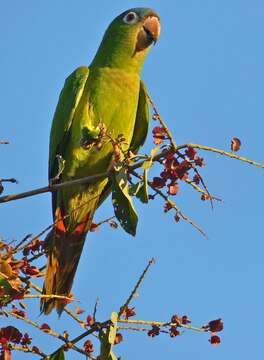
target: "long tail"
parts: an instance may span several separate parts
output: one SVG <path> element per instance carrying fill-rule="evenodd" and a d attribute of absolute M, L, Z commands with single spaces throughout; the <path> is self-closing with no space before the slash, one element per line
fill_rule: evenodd
<path fill-rule="evenodd" d="M 91 225 L 94 211 L 91 211 L 82 222 L 77 225 L 73 231 L 67 233 L 62 220 L 57 222 L 54 229 L 49 233 L 46 239 L 48 249 L 48 255 L 46 275 L 43 290 L 43 294 L 48 295 L 60 295 L 69 296 L 83 247 L 86 235 Z M 66 304 L 64 300 L 50 298 L 41 298 L 41 311 L 45 314 L 49 314 L 55 307 L 59 315 L 61 314 Z"/>

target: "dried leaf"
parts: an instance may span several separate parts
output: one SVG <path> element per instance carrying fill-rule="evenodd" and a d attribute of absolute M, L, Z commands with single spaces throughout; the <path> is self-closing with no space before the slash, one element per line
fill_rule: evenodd
<path fill-rule="evenodd" d="M 80 308 L 76 305 L 75 304 L 74 309 L 75 313 L 78 315 L 82 314 L 86 311 L 85 310 Z"/>
<path fill-rule="evenodd" d="M 118 224 L 113 220 L 109 220 L 108 223 L 111 227 L 111 228 L 116 229 L 118 228 Z"/>
<path fill-rule="evenodd" d="M 231 150 L 235 152 L 239 151 L 241 146 L 241 142 L 240 139 L 239 139 L 235 137 L 233 139 L 232 137 L 231 144 Z"/>
<path fill-rule="evenodd" d="M 92 223 L 90 227 L 90 232 L 95 232 L 99 230 L 100 226 L 99 224 L 93 223 Z"/>
<path fill-rule="evenodd" d="M 168 188 L 168 193 L 171 195 L 176 195 L 178 193 L 179 189 L 179 186 L 176 182 L 175 184 L 169 185 Z"/>

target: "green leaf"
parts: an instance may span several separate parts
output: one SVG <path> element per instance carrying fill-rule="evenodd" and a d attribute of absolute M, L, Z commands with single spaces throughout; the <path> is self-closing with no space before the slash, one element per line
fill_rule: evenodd
<path fill-rule="evenodd" d="M 137 196 L 137 194 L 142 186 L 143 185 L 139 182 L 135 184 L 129 184 L 129 195 L 132 196 Z"/>
<path fill-rule="evenodd" d="M 148 189 L 147 176 L 147 172 L 145 169 L 143 177 L 143 183 L 140 188 L 136 195 L 137 198 L 143 203 L 148 203 Z"/>
<path fill-rule="evenodd" d="M 144 171 L 143 174 L 143 185 L 140 189 L 136 195 L 140 200 L 140 201 L 144 203 L 148 203 L 149 198 L 148 197 L 148 172 L 153 163 L 153 157 L 157 155 L 160 149 L 161 148 L 157 147 L 151 150 L 151 155 L 149 160 L 145 161 L 142 167 Z"/>
<path fill-rule="evenodd" d="M 49 358 L 49 360 L 65 360 L 64 351 L 63 349 L 59 349 L 56 353 L 52 354 Z"/>
<path fill-rule="evenodd" d="M 9 295 L 10 294 L 12 290 L 12 286 L 10 284 L 7 279 L 0 275 L 0 287 L 3 287 L 5 295 Z"/>
<path fill-rule="evenodd" d="M 113 324 L 109 329 L 108 340 L 110 344 L 114 345 L 115 339 L 116 338 L 117 324 L 118 314 L 116 312 L 112 312 L 111 316 L 111 320 Z"/>
<path fill-rule="evenodd" d="M 100 331 L 99 336 L 101 346 L 100 349 L 100 359 L 103 360 L 117 360 L 116 356 L 115 355 L 112 350 L 112 346 L 113 346 L 115 341 L 117 329 L 117 321 L 118 315 L 116 312 L 112 312 L 111 316 L 111 320 L 113 324 L 105 331 L 103 330 Z"/>
<path fill-rule="evenodd" d="M 7 305 L 10 301 L 11 299 L 11 295 L 14 291 L 14 290 L 7 279 L 0 275 L 0 289 L 1 287 L 4 291 L 4 294 L 1 296 L 0 297 L 1 302 L 3 306 Z"/>
<path fill-rule="evenodd" d="M 119 170 L 121 171 L 116 171 L 113 175 L 111 180 L 112 182 L 112 200 L 115 214 L 121 225 L 125 231 L 134 236 L 136 233 L 136 229 L 138 221 L 138 217 L 131 198 L 129 194 L 129 189 L 128 184 L 127 175 L 123 168 Z"/>
<path fill-rule="evenodd" d="M 154 157 L 159 153 L 160 147 L 157 147 L 151 150 L 150 159 L 144 162 L 142 166 L 143 169 L 146 170 L 147 170 L 152 166 L 153 162 L 153 157 Z"/>

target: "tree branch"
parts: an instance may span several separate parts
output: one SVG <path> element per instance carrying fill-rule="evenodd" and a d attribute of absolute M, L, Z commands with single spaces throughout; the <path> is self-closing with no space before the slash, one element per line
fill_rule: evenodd
<path fill-rule="evenodd" d="M 155 261 L 153 257 L 152 259 L 150 259 L 146 267 L 142 273 L 140 277 L 132 291 L 130 295 L 125 303 L 120 309 L 119 314 L 118 312 L 118 317 L 120 317 L 124 311 L 128 306 L 133 298 L 137 290 L 141 284 L 145 277 L 145 276 L 149 269 L 151 265 L 152 265 L 156 262 Z"/>
<path fill-rule="evenodd" d="M 178 147 L 179 150 L 183 148 L 190 147 L 199 149 L 203 150 L 217 153 L 225 156 L 231 158 L 239 160 L 250 164 L 257 167 L 264 168 L 264 164 L 256 162 L 256 161 L 238 155 L 224 150 L 208 146 L 198 144 L 194 144 L 190 143 L 189 144 L 185 144 Z"/>

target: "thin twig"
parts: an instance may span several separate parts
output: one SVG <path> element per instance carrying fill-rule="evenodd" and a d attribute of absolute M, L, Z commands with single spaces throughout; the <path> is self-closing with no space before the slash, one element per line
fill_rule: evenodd
<path fill-rule="evenodd" d="M 181 211 L 178 207 L 169 197 L 165 195 L 162 191 L 155 187 L 153 185 L 150 181 L 147 181 L 148 185 L 159 195 L 168 203 L 170 204 L 171 208 L 174 208 L 178 214 L 180 216 L 186 221 L 200 232 L 203 236 L 207 238 L 207 236 L 205 232 L 195 223 Z M 132 171 L 132 174 L 136 177 L 142 180 L 142 176 L 141 176 L 134 171 Z"/>
<path fill-rule="evenodd" d="M 41 356 L 43 358 L 47 357 L 47 355 L 41 351 L 40 351 L 38 347 L 39 352 L 36 352 L 31 349 L 31 348 L 23 346 L 13 345 L 9 344 L 10 349 L 12 350 L 21 351 L 26 353 L 30 353 Z"/>
<path fill-rule="evenodd" d="M 95 224 L 99 226 L 103 224 L 108 223 L 112 220 L 115 219 L 115 216 L 112 216 L 108 218 L 97 223 Z"/>
<path fill-rule="evenodd" d="M 37 291 L 37 292 L 42 293 L 42 289 L 38 286 L 30 281 L 27 281 L 27 282 L 29 286 L 30 287 Z"/>
<path fill-rule="evenodd" d="M 209 190 L 204 181 L 202 177 L 197 169 L 193 163 L 192 166 L 192 167 L 194 171 L 198 177 L 201 183 L 204 188 L 206 193 L 207 193 L 208 197 L 210 200 L 212 211 L 213 209 L 213 198 L 209 191 Z"/>
<path fill-rule="evenodd" d="M 45 256 L 45 252 L 43 251 L 44 252 L 40 252 L 34 255 L 26 261 L 30 262 L 28 263 L 32 262 L 37 259 L 43 256 L 44 254 Z"/>
<path fill-rule="evenodd" d="M 15 252 L 19 249 L 21 245 L 25 243 L 27 240 L 33 236 L 33 234 L 27 234 L 16 246 L 13 250 Z"/>
<path fill-rule="evenodd" d="M 202 328 L 196 327 L 194 327 L 190 325 L 178 324 L 179 323 L 163 322 L 147 320 L 140 320 L 122 319 L 118 319 L 118 323 L 136 324 L 143 325 L 148 325 L 153 326 L 153 325 L 161 327 L 168 327 L 166 326 L 173 327 L 181 327 L 187 329 L 193 330 L 199 332 L 207 332 L 207 330 Z"/>
<path fill-rule="evenodd" d="M 96 320 L 96 316 L 97 310 L 99 303 L 99 298 L 97 298 L 95 303 L 93 312 L 93 316 L 94 322 Z"/>
<path fill-rule="evenodd" d="M 77 322 L 81 325 L 81 327 L 86 329 L 87 328 L 84 320 L 80 320 L 77 315 L 78 314 L 74 314 L 69 308 L 65 307 L 63 310 Z"/>
<path fill-rule="evenodd" d="M 44 331 L 46 333 L 50 335 L 59 339 L 65 343 L 65 344 L 55 351 L 53 354 L 60 350 L 61 349 L 69 348 L 74 350 L 85 355 L 87 355 L 87 353 L 73 344 L 75 344 L 75 342 L 79 341 L 78 338 L 82 339 L 83 334 L 76 338 L 71 341 L 69 341 L 64 337 L 58 333 L 50 329 L 48 331 Z M 27 323 L 37 328 L 42 331 L 43 331 L 43 330 L 40 325 L 27 318 L 23 317 L 11 312 L 12 311 L 2 311 L 7 315 L 9 315 L 18 319 L 22 320 Z M 96 329 L 92 330 L 95 331 L 95 330 Z"/>
<path fill-rule="evenodd" d="M 25 198 L 49 192 L 53 192 L 58 190 L 59 189 L 66 187 L 78 185 L 85 184 L 109 177 L 111 173 L 111 171 L 107 172 L 106 172 L 91 176 L 81 178 L 73 180 L 67 181 L 57 184 L 47 186 L 16 194 L 13 194 L 7 195 L 0 197 L 0 203 L 4 203 Z M 163 152 L 152 158 L 153 162 L 165 156 L 166 152 Z M 144 160 L 130 167 L 132 170 L 140 167 L 144 164 L 145 160 Z"/>
<path fill-rule="evenodd" d="M 65 187 L 73 186 L 78 185 L 90 183 L 100 180 L 109 176 L 110 172 L 105 172 L 103 173 L 98 174 L 91 176 L 85 177 L 78 179 L 67 181 L 57 184 L 50 185 L 45 187 L 38 188 L 30 191 L 24 192 L 18 194 L 8 195 L 0 197 L 0 203 L 2 203 L 20 199 L 33 196 L 40 194 L 49 192 L 53 192 Z"/>
<path fill-rule="evenodd" d="M 80 335 L 76 337 L 72 340 L 70 342 L 74 344 L 78 342 L 89 335 L 96 331 L 100 331 L 98 330 L 108 327 L 111 323 L 111 321 L 107 320 L 107 321 L 99 323 L 95 323 L 91 328 Z"/>
<path fill-rule="evenodd" d="M 86 205 L 91 201 L 98 197 L 98 195 L 90 199 L 88 200 L 90 201 L 86 201 L 81 204 L 80 205 L 56 220 L 56 221 L 51 224 L 43 230 L 37 235 L 28 243 L 24 246 L 20 248 L 17 249 L 16 252 L 21 251 L 38 238 L 42 236 L 48 231 L 52 229 L 58 222 L 64 220 L 70 216 L 73 212 L 85 206 Z"/>
<path fill-rule="evenodd" d="M 151 98 L 148 95 L 148 99 L 153 109 L 155 116 L 158 120 L 164 129 L 167 135 L 172 147 L 175 153 L 176 151 L 177 153 L 178 148 L 170 131 L 168 127 L 163 119 L 159 113 L 156 106 L 155 105 Z"/>
<path fill-rule="evenodd" d="M 91 328 L 80 335 L 69 341 L 67 341 L 68 347 L 73 348 L 74 348 L 74 344 L 75 344 L 81 340 L 89 335 L 90 335 L 96 331 L 98 331 L 110 325 L 112 323 L 108 320 L 106 321 L 101 323 L 97 323 L 91 327 Z M 65 348 L 65 344 L 54 351 L 50 356 L 51 356 L 56 353 L 60 350 L 62 349 L 63 351 Z"/>
<path fill-rule="evenodd" d="M 195 183 L 189 179 L 185 179 L 184 181 L 188 184 L 192 186 L 196 191 L 202 194 L 207 195 L 207 192 L 197 185 Z M 212 195 L 212 199 L 217 201 L 221 202 L 224 201 L 220 198 Z"/>
<path fill-rule="evenodd" d="M 84 321 L 80 320 L 69 308 L 65 307 L 64 308 L 63 310 L 76 321 L 84 328 L 86 328 L 85 323 L 84 325 Z M 40 287 L 29 281 L 28 283 L 31 288 L 32 288 L 41 294 L 42 294 L 42 289 Z"/>
<path fill-rule="evenodd" d="M 2 178 L 1 180 L 0 178 L 0 182 L 7 182 L 14 183 L 18 183 L 18 181 L 14 178 Z"/>
<path fill-rule="evenodd" d="M 123 312 L 127 309 L 130 303 L 137 291 L 139 287 L 142 283 L 145 277 L 145 276 L 149 269 L 151 265 L 152 265 L 156 262 L 155 261 L 153 257 L 152 259 L 150 259 L 146 267 L 142 273 L 140 277 L 132 291 L 125 303 L 120 309 L 119 314 L 118 312 L 118 317 L 122 316 Z"/>
<path fill-rule="evenodd" d="M 33 196 L 44 193 L 57 191 L 57 190 L 65 187 L 89 183 L 98 180 L 109 177 L 111 171 L 89 176 L 78 179 L 67 181 L 57 184 L 35 189 L 29 191 L 11 195 L 7 195 L 0 197 L 0 203 L 7 202 Z M 264 168 L 264 164 L 259 163 L 250 159 L 219 149 L 203 145 L 195 144 L 190 143 L 177 146 L 165 122 L 157 112 L 156 108 L 152 101 L 150 100 L 155 108 L 155 114 L 157 113 L 158 118 L 165 130 L 167 134 L 173 148 L 173 151 L 183 157 L 183 155 L 179 153 L 179 150 L 189 147 L 197 148 L 202 150 L 214 152 L 232 158 L 245 162 L 258 167 Z M 129 172 L 141 167 L 147 160 L 157 161 L 165 157 L 170 151 L 170 148 L 153 157 L 149 157 L 145 160 L 139 162 L 128 167 Z"/>
<path fill-rule="evenodd" d="M 157 108 L 154 103 L 148 95 L 148 98 L 153 109 L 156 119 L 160 120 L 159 121 L 166 133 L 169 141 L 174 152 L 178 154 L 181 158 L 185 159 L 185 156 L 183 155 L 179 152 L 179 148 L 174 140 L 173 136 L 166 123 L 161 116 L 158 111 Z M 199 172 L 195 167 L 196 166 L 192 166 L 193 169 L 195 173 L 196 173 L 200 180 L 210 200 L 212 208 L 213 208 L 212 196 L 211 195 L 204 181 Z"/>
<path fill-rule="evenodd" d="M 203 145 L 195 144 L 189 143 L 191 144 L 184 144 L 178 147 L 179 150 L 183 148 L 190 147 L 199 149 L 207 151 L 213 152 L 226 156 L 230 158 L 236 159 L 247 163 L 257 167 L 264 168 L 264 164 L 256 162 L 256 161 L 249 159 L 245 157 L 240 156 L 230 152 L 224 151 L 226 150 L 219 149 L 212 147 Z"/>
<path fill-rule="evenodd" d="M 117 329 L 120 330 L 126 330 L 141 331 L 149 331 L 149 328 L 144 327 L 128 326 L 117 326 Z"/>
<path fill-rule="evenodd" d="M 147 332 L 151 329 L 150 328 L 142 327 L 124 326 L 117 326 L 117 329 L 120 330 L 126 330 L 139 331 L 143 331 Z M 161 333 L 164 333 L 168 334 L 169 332 L 165 330 L 160 330 Z"/>
<path fill-rule="evenodd" d="M 2 310 L 2 312 L 6 314 L 7 315 L 14 317 L 17 319 L 19 319 L 36 328 L 43 332 L 43 330 L 39 324 L 25 317 L 23 317 L 11 311 Z M 45 333 L 46 333 L 63 341 L 66 342 L 65 338 L 61 335 L 50 329 L 47 331 L 45 331 Z"/>
<path fill-rule="evenodd" d="M 69 301 L 73 302 L 71 301 L 76 301 L 76 299 L 67 297 L 67 296 L 58 295 L 54 295 L 50 294 L 52 295 L 31 294 L 27 294 L 23 296 L 23 298 L 34 299 L 34 298 L 38 298 L 53 299 L 53 298 L 56 299 L 60 299 Z"/>
<path fill-rule="evenodd" d="M 70 342 L 69 341 L 68 347 L 66 346 L 63 347 L 67 349 L 68 348 L 73 350 L 77 351 L 77 352 L 82 354 L 89 358 L 94 360 L 95 358 L 88 353 L 83 350 L 77 346 L 73 344 Z"/>

